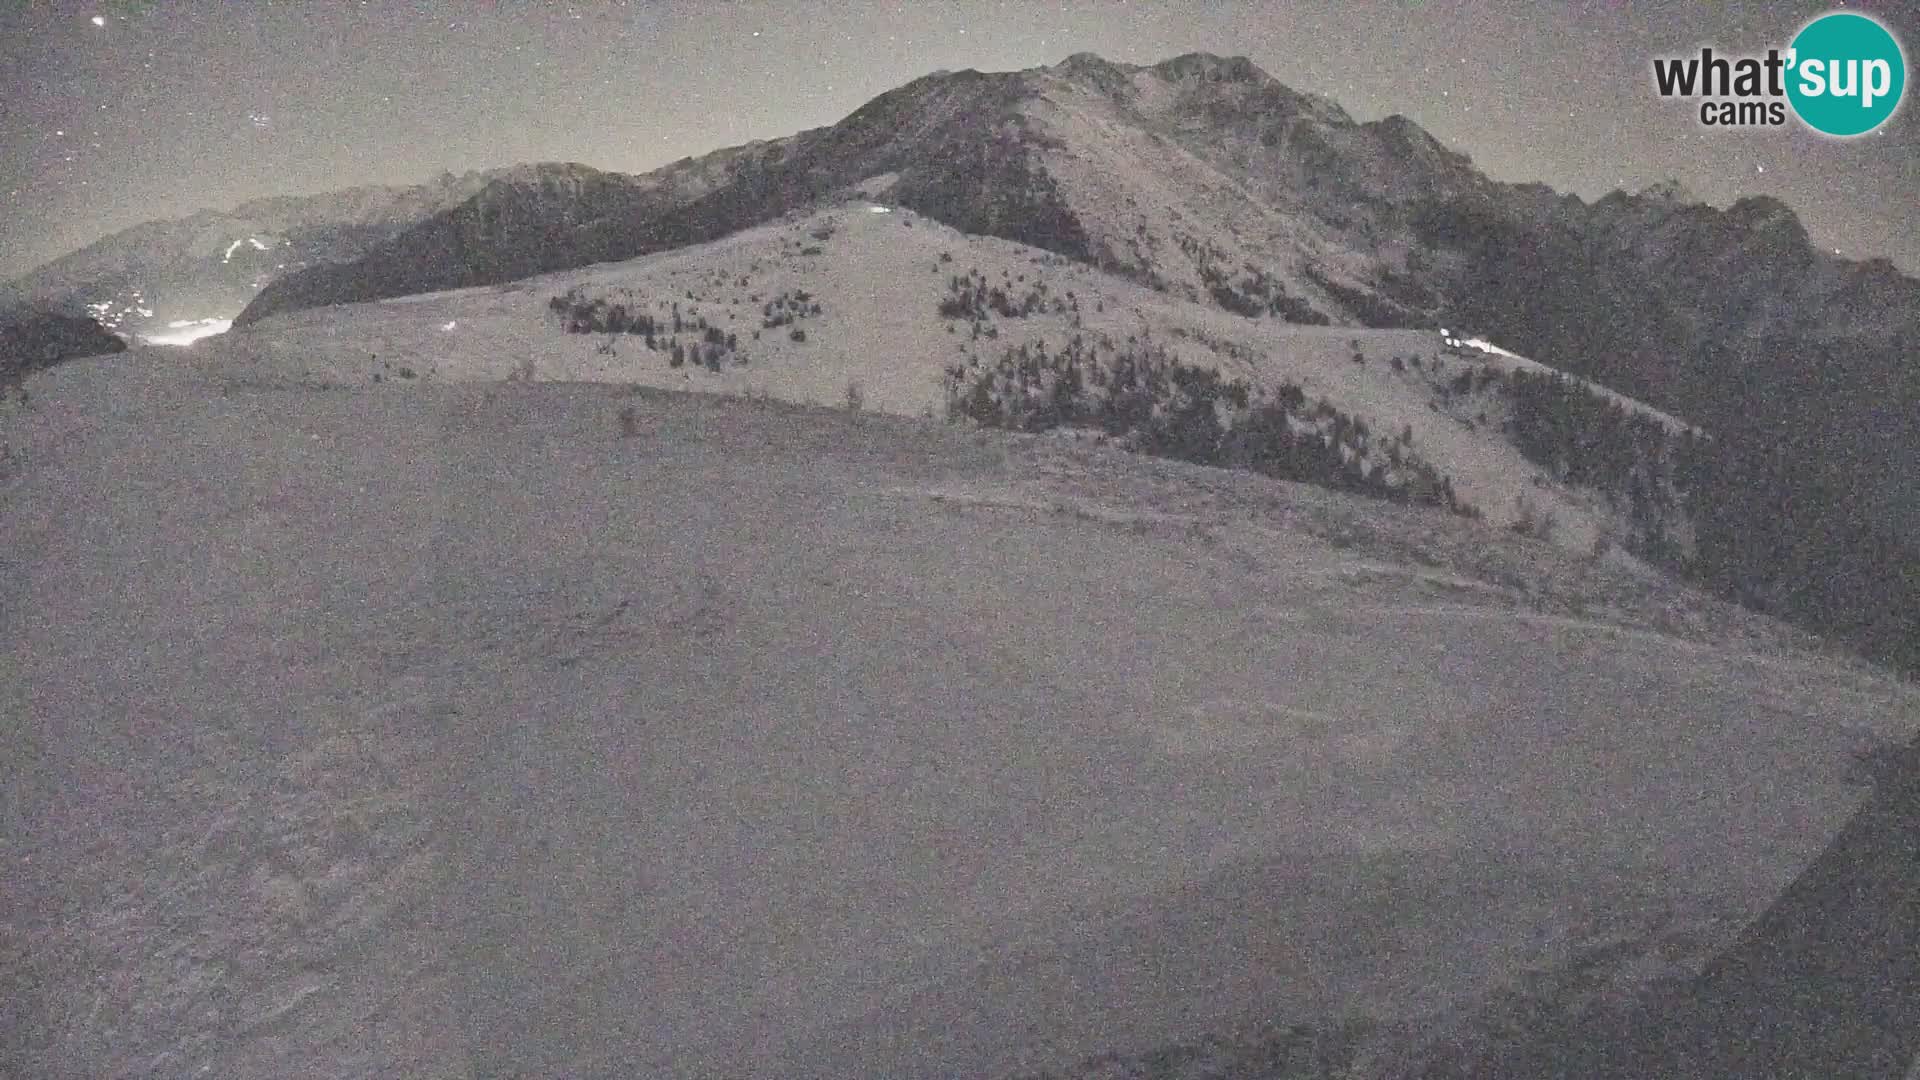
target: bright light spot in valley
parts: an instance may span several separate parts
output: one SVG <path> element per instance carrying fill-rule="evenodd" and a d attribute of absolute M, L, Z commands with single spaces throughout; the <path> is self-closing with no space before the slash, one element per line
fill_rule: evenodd
<path fill-rule="evenodd" d="M 143 340 L 148 344 L 174 346 L 185 346 L 204 338 L 224 333 L 232 327 L 232 319 L 208 319 L 194 320 L 172 320 L 168 325 L 171 333 L 147 336 Z"/>
<path fill-rule="evenodd" d="M 457 320 L 452 320 L 443 324 L 440 328 L 444 331 L 451 331 L 455 329 L 457 325 Z"/>
<path fill-rule="evenodd" d="M 96 15 L 91 18 L 91 23 L 97 27 L 105 27 L 105 18 Z"/>

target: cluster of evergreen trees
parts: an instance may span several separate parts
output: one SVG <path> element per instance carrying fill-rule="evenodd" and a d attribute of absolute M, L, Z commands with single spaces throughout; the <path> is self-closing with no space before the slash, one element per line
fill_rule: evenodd
<path fill-rule="evenodd" d="M 1330 325 L 1330 319 L 1302 299 L 1289 294 L 1283 284 L 1265 271 L 1250 263 L 1245 264 L 1243 278 L 1228 274 L 1220 269 L 1222 252 L 1210 247 L 1204 247 L 1182 235 L 1180 241 L 1184 250 L 1194 259 L 1198 274 L 1211 299 L 1224 310 L 1249 318 L 1268 316 L 1303 325 Z"/>
<path fill-rule="evenodd" d="M 1227 310 L 1250 317 L 1266 314 L 1292 324 L 1330 326 L 1330 318 L 1314 308 L 1304 299 L 1291 295 L 1278 280 L 1272 278 L 1264 271 L 1248 266 L 1250 277 L 1241 282 L 1207 281 L 1210 293 L 1218 304 Z"/>
<path fill-rule="evenodd" d="M 684 316 L 678 302 L 673 303 L 669 318 L 662 319 L 604 298 L 588 299 L 576 290 L 550 299 L 549 309 L 561 317 L 563 329 L 569 333 L 627 334 L 640 337 L 646 349 L 666 354 L 670 367 L 678 368 L 690 363 L 717 373 L 730 358 L 740 363 L 737 335 L 709 324 L 703 316 Z M 690 341 L 680 341 L 681 334 L 693 335 Z"/>
<path fill-rule="evenodd" d="M 1698 460 L 1705 451 L 1703 440 L 1690 429 L 1677 437 L 1652 416 L 1628 410 L 1622 403 L 1561 374 L 1514 370 L 1501 376 L 1491 368 L 1481 368 L 1483 388 L 1488 374 L 1501 381 L 1510 406 L 1507 434 L 1524 457 L 1564 483 L 1597 488 L 1627 510 L 1631 528 L 1624 541 L 1630 550 L 1661 565 L 1674 566 L 1682 555 L 1677 533 L 1685 519 L 1683 461 Z M 1471 379 L 1471 370 L 1459 378 Z"/>
<path fill-rule="evenodd" d="M 1705 584 L 1729 598 L 1843 642 L 1872 659 L 1920 676 L 1920 552 L 1885 526 L 1871 500 L 1857 490 L 1859 479 L 1822 468 L 1754 432 L 1690 443 L 1679 462 L 1695 529 L 1695 556 L 1688 570 Z"/>
<path fill-rule="evenodd" d="M 576 292 L 550 298 L 549 309 L 562 317 L 563 328 L 569 333 L 604 333 L 641 335 L 649 338 L 665 333 L 661 323 L 645 312 L 629 310 L 626 305 L 603 299 L 588 299 Z M 677 305 L 674 322 L 678 323 Z M 682 328 L 675 324 L 674 331 Z"/>
<path fill-rule="evenodd" d="M 982 321 L 991 313 L 1007 318 L 1025 318 L 1048 309 L 1045 284 L 1037 282 L 1016 300 L 1013 295 L 1018 289 L 1010 289 L 1005 285 L 990 285 L 983 274 L 976 269 L 965 275 L 951 275 L 947 295 L 939 302 L 938 311 L 941 317 Z M 1065 302 L 1060 300 L 1058 310 L 1065 310 Z"/>
<path fill-rule="evenodd" d="M 763 305 L 762 327 L 770 329 L 788 325 L 807 317 L 820 315 L 823 311 L 820 304 L 807 290 L 793 290 L 784 292 Z"/>
<path fill-rule="evenodd" d="M 1391 297 L 1395 292 L 1404 293 L 1404 289 L 1375 291 L 1346 284 L 1332 277 L 1312 265 L 1301 267 L 1302 274 L 1318 288 L 1354 315 L 1362 325 L 1375 328 L 1431 328 L 1434 324 L 1432 318 L 1422 311 L 1411 309 Z"/>
<path fill-rule="evenodd" d="M 1236 469 L 1409 503 L 1439 506 L 1466 516 L 1479 516 L 1477 510 L 1456 497 L 1450 480 L 1413 453 L 1406 434 L 1376 441 L 1366 424 L 1322 401 L 1310 405 L 1300 387 L 1289 383 L 1269 392 L 1257 392 L 1242 380 L 1228 380 L 1212 369 L 1185 364 L 1158 344 L 1130 341 L 1126 349 L 1102 351 L 1077 335 L 1052 353 L 1042 343 L 1010 349 L 993 365 L 982 365 L 977 357 L 947 368 L 945 382 L 950 413 L 987 425 L 1031 432 L 1066 426 L 1098 429 L 1147 454 Z"/>
<path fill-rule="evenodd" d="M 1669 435 L 1664 425 L 1649 415 L 1628 410 L 1621 402 L 1594 391 L 1561 374 L 1514 370 L 1506 376 L 1506 391 L 1512 407 L 1512 438 L 1523 455 L 1568 482 L 1625 493 L 1636 483 L 1654 480 L 1648 470 L 1659 469 L 1663 481 Z"/>
<path fill-rule="evenodd" d="M 1626 543 L 1636 554 L 1708 588 L 1720 596 L 1848 645 L 1866 657 L 1920 675 L 1920 553 L 1886 527 L 1849 475 L 1821 466 L 1758 432 L 1727 431 L 1710 438 L 1690 431 L 1672 435 L 1660 424 L 1565 376 L 1515 371 L 1506 376 L 1512 407 L 1508 432 L 1525 457 L 1569 482 L 1594 486 L 1625 505 L 1634 524 Z"/>

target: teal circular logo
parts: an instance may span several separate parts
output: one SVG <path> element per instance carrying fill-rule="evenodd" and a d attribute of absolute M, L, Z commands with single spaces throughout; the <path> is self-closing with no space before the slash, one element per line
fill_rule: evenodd
<path fill-rule="evenodd" d="M 1891 33 L 1876 20 L 1856 13 L 1833 13 L 1817 18 L 1802 29 L 1790 45 L 1787 95 L 1795 112 L 1807 125 L 1824 134 L 1844 137 L 1864 134 L 1882 125 L 1897 109 L 1905 88 L 1905 63 L 1901 47 Z"/>

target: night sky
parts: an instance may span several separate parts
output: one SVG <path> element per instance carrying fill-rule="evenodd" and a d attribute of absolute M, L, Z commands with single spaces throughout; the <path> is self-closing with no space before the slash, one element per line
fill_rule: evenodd
<path fill-rule="evenodd" d="M 1920 108 L 1920 0 L 1853 4 L 1886 22 L 1909 51 L 1909 100 L 1880 132 L 1839 143 L 1799 126 L 1731 132 L 1700 128 L 1689 103 L 1659 100 L 1652 88 L 1651 57 L 1697 52 L 1704 43 L 1738 55 L 1786 45 L 1801 24 L 1833 5 L 1780 3 L 1353 3 L 1122 3 L 862 2 L 515 4 L 344 3 L 337 0 L 53 3 L 0 0 L 0 277 L 10 277 L 118 228 L 272 194 L 309 193 L 363 183 L 418 183 L 435 174 L 535 160 L 572 160 L 619 171 L 644 171 L 687 155 L 835 122 L 877 94 L 937 69 L 1007 70 L 1052 64 L 1079 50 L 1141 64 L 1195 50 L 1246 56 L 1287 85 L 1332 96 L 1361 121 L 1404 112 L 1500 180 L 1538 180 L 1588 198 L 1673 177 L 1716 205 L 1754 192 L 1779 196 L 1799 212 L 1817 243 L 1855 257 L 1888 256 L 1909 273 L 1920 273 Z"/>

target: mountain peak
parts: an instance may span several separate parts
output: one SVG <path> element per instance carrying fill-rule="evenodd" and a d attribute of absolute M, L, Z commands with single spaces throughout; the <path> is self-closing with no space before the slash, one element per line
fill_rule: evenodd
<path fill-rule="evenodd" d="M 1749 222 L 1756 223 L 1779 217 L 1794 218 L 1793 211 L 1779 199 L 1765 195 L 1750 195 L 1736 200 L 1727 211 L 1729 215 Z"/>
<path fill-rule="evenodd" d="M 1111 95 L 1123 93 L 1129 89 L 1131 76 L 1140 69 L 1132 65 L 1116 64 L 1094 53 L 1083 51 L 1070 56 L 1049 71 L 1054 73 L 1098 88 Z"/>
<path fill-rule="evenodd" d="M 1638 193 L 1639 198 L 1671 203 L 1678 205 L 1693 205 L 1700 201 L 1691 190 L 1676 179 L 1667 179 L 1647 186 Z"/>
<path fill-rule="evenodd" d="M 1273 81 L 1271 76 L 1256 66 L 1245 56 L 1222 57 L 1211 53 L 1197 52 L 1181 55 L 1153 65 L 1154 71 L 1171 80 L 1193 79 L 1207 81 L 1234 82 L 1264 82 Z"/>
<path fill-rule="evenodd" d="M 1808 250 L 1809 244 L 1807 233 L 1795 213 L 1779 199 L 1764 195 L 1741 197 L 1726 210 L 1726 219 L 1757 234 L 1771 238 L 1774 242 L 1784 244 L 1789 251 L 1798 252 Z"/>
<path fill-rule="evenodd" d="M 1120 66 L 1091 51 L 1081 51 L 1068 56 L 1058 67 L 1066 70 L 1077 71 L 1115 72 L 1122 70 Z"/>
<path fill-rule="evenodd" d="M 1468 160 L 1465 155 L 1449 149 L 1418 123 L 1405 115 L 1397 113 L 1364 126 L 1375 130 L 1402 148 L 1416 151 L 1424 158 L 1435 161 L 1454 159 L 1464 163 Z"/>
<path fill-rule="evenodd" d="M 522 184 L 593 178 L 605 175 L 602 170 L 577 162 L 536 162 L 519 164 L 502 169 L 490 171 L 488 177 L 491 181 L 512 184 Z"/>

